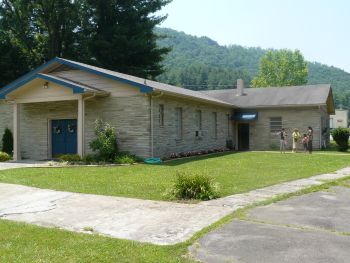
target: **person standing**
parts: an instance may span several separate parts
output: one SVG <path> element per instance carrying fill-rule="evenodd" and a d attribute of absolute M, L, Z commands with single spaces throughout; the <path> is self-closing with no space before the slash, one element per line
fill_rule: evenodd
<path fill-rule="evenodd" d="M 295 128 L 292 134 L 293 143 L 292 148 L 292 150 L 295 154 L 297 151 L 299 139 L 301 138 L 301 136 L 298 129 L 296 128 Z"/>
<path fill-rule="evenodd" d="M 310 154 L 312 154 L 313 146 L 312 147 L 313 135 L 313 130 L 311 126 L 309 126 L 308 129 L 307 136 L 308 140 L 308 144 L 307 146 L 309 147 L 307 147 Z"/>
<path fill-rule="evenodd" d="M 303 138 L 302 141 L 304 152 L 306 153 L 308 149 L 308 139 L 307 134 L 303 134 Z"/>
<path fill-rule="evenodd" d="M 280 151 L 281 153 L 285 153 L 286 147 L 287 137 L 287 133 L 286 133 L 284 128 L 283 127 L 279 133 L 280 139 Z"/>

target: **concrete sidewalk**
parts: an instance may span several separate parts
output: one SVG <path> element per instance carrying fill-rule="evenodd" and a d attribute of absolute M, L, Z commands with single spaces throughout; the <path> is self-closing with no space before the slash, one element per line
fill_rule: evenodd
<path fill-rule="evenodd" d="M 47 167 L 49 166 L 49 162 L 47 161 L 42 161 L 26 160 L 23 160 L 19 161 L 14 161 L 4 162 L 0 162 L 0 170 L 4 170 L 20 168 L 40 167 Z"/>
<path fill-rule="evenodd" d="M 58 227 L 69 230 L 80 232 L 91 230 L 108 236 L 164 245 L 173 244 L 187 240 L 195 233 L 238 209 L 254 203 L 268 199 L 284 193 L 292 193 L 311 186 L 323 184 L 327 181 L 350 176 L 350 167 L 340 170 L 333 174 L 320 175 L 254 190 L 244 194 L 239 194 L 197 204 L 187 204 L 126 198 L 74 193 L 42 189 L 12 184 L 0 184 L 0 218 L 24 222 L 49 227 Z"/>

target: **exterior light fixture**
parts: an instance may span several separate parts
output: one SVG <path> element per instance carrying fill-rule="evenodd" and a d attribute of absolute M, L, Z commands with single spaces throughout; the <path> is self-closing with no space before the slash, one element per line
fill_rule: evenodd
<path fill-rule="evenodd" d="M 43 86 L 44 89 L 48 89 L 48 87 L 49 83 L 47 82 L 45 82 Z"/>

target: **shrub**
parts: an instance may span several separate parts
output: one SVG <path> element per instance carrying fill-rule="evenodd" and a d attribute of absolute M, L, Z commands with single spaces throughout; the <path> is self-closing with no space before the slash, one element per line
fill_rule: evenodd
<path fill-rule="evenodd" d="M 2 152 L 4 152 L 10 155 L 14 154 L 13 153 L 13 137 L 12 133 L 10 129 L 6 128 L 3 135 L 2 140 Z"/>
<path fill-rule="evenodd" d="M 117 140 L 115 128 L 110 125 L 110 124 L 99 119 L 95 121 L 95 133 L 97 138 L 90 143 L 90 146 L 92 150 L 98 154 L 98 158 L 103 161 L 112 161 L 114 160 L 116 156 L 118 151 L 117 144 Z"/>
<path fill-rule="evenodd" d="M 213 199 L 218 197 L 217 191 L 212 179 L 208 176 L 194 173 L 178 172 L 176 181 L 173 187 L 173 193 L 176 198 L 183 199 L 191 199 L 208 200 Z"/>
<path fill-rule="evenodd" d="M 11 160 L 11 157 L 8 153 L 4 152 L 0 152 L 0 162 L 3 162 Z"/>
<path fill-rule="evenodd" d="M 126 153 L 122 153 L 118 154 L 114 161 L 115 163 L 120 164 L 133 164 L 140 160 L 134 155 L 124 152 Z"/>
<path fill-rule="evenodd" d="M 76 163 L 81 161 L 81 157 L 77 154 L 66 154 L 59 156 L 59 159 L 61 162 Z"/>
<path fill-rule="evenodd" d="M 334 140 L 337 144 L 338 146 L 338 150 L 341 151 L 347 151 L 349 147 L 349 136 L 350 134 L 349 129 L 343 128 L 337 128 L 333 130 L 332 131 L 331 133 Z"/>
<path fill-rule="evenodd" d="M 94 155 L 88 154 L 84 156 L 82 160 L 85 164 L 89 164 L 96 163 L 97 161 Z"/>

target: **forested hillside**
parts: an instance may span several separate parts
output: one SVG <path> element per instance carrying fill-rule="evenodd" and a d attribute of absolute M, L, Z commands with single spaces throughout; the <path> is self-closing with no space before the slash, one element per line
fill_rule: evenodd
<path fill-rule="evenodd" d="M 195 90 L 232 88 L 235 84 L 237 78 L 243 78 L 248 85 L 252 79 L 258 72 L 260 57 L 265 54 L 265 50 L 258 48 L 248 48 L 237 45 L 225 46 L 221 46 L 212 39 L 205 37 L 195 37 L 171 29 L 157 28 L 156 31 L 159 35 L 167 36 L 157 41 L 160 46 L 171 46 L 172 50 L 167 56 L 164 61 L 166 72 L 158 77 L 159 81 L 184 87 Z M 334 91 L 337 106 L 342 106 L 350 108 L 350 74 L 338 68 L 332 67 L 318 63 L 313 63 L 309 62 L 309 84 L 331 83 Z"/>

